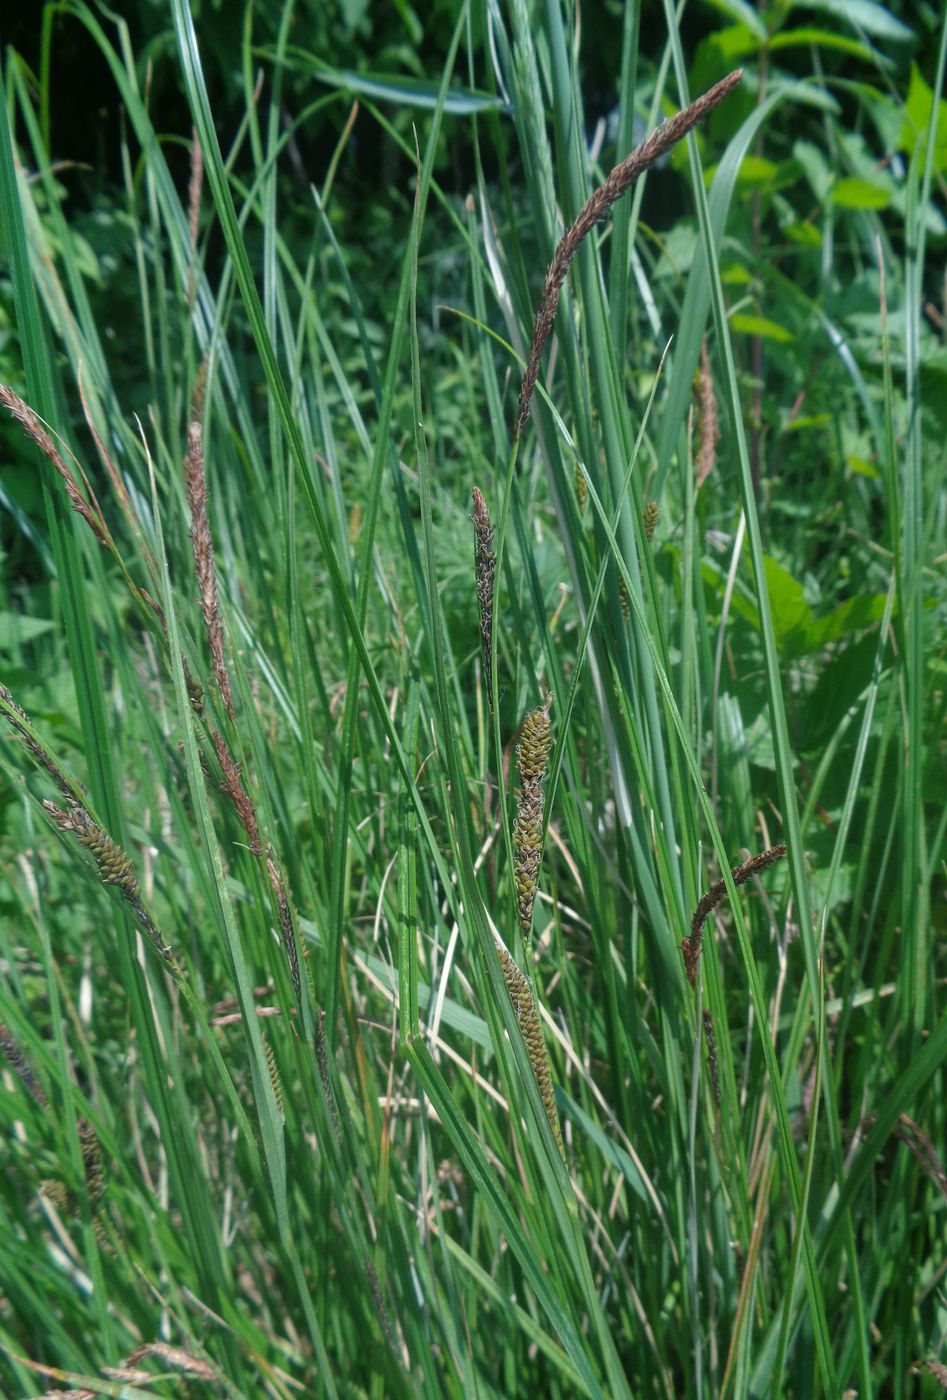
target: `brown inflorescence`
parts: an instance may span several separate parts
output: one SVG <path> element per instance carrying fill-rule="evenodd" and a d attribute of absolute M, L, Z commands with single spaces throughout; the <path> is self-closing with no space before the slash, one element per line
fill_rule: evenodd
<path fill-rule="evenodd" d="M 688 981 L 693 985 L 699 963 L 704 925 L 708 916 L 726 897 L 726 882 L 721 878 L 701 898 L 693 915 L 690 934 L 681 944 Z M 748 859 L 730 871 L 733 882 L 738 887 L 763 870 L 781 859 L 787 854 L 787 846 L 777 845 Z"/>
<path fill-rule="evenodd" d="M 704 1035 L 707 1049 L 708 1065 L 714 1101 L 719 1114 L 721 1107 L 721 1097 L 719 1083 L 717 1047 L 713 1019 L 711 1012 L 705 1009 L 702 1016 Z"/>
<path fill-rule="evenodd" d="M 301 994 L 297 937 L 292 907 L 286 887 L 273 854 L 269 852 L 267 856 L 267 872 L 277 903 L 280 932 L 287 958 L 295 994 L 298 1000 Z"/>
<path fill-rule="evenodd" d="M 647 503 L 643 509 L 642 514 L 642 522 L 646 538 L 650 544 L 653 539 L 655 530 L 660 517 L 660 504 L 656 501 L 652 500 Z"/>
<path fill-rule="evenodd" d="M 68 811 L 64 811 L 48 800 L 43 803 L 45 810 L 60 829 L 74 833 L 80 844 L 89 850 L 95 860 L 100 880 L 105 885 L 115 887 L 158 952 L 169 964 L 173 964 L 171 950 L 164 942 L 150 914 L 142 902 L 140 890 L 130 858 L 78 802 L 71 802 Z"/>
<path fill-rule="evenodd" d="M 319 1074 L 330 1118 L 333 1134 L 338 1148 L 342 1147 L 341 1131 L 329 1072 L 327 1039 L 325 1025 L 325 1012 L 320 1010 L 316 1025 L 316 1051 Z"/>
<path fill-rule="evenodd" d="M 114 543 L 97 504 L 93 507 L 84 498 L 72 472 L 64 460 L 45 425 L 33 409 L 8 386 L 0 385 L 0 401 L 20 423 L 26 433 L 51 463 L 63 482 L 72 507 L 86 522 L 101 546 L 114 549 Z"/>
<path fill-rule="evenodd" d="M 530 352 L 521 387 L 514 436 L 519 439 L 528 419 L 542 353 L 552 328 L 561 290 L 571 263 L 585 237 L 642 173 L 670 150 L 701 120 L 736 87 L 742 76 L 742 70 L 735 70 L 688 106 L 667 120 L 610 172 L 605 182 L 594 191 L 559 244 L 549 267 L 534 324 Z"/>
<path fill-rule="evenodd" d="M 494 529 L 485 500 L 480 490 L 474 486 L 472 493 L 473 509 L 472 518 L 475 529 L 475 579 L 479 608 L 479 621 L 481 640 L 482 669 L 491 717 L 494 713 L 492 657 L 493 645 L 493 607 L 496 559 L 493 550 Z"/>
<path fill-rule="evenodd" d="M 12 1068 L 43 1111 L 48 1108 L 48 1101 L 44 1092 L 36 1080 L 32 1070 L 26 1061 L 14 1036 L 5 1024 L 0 1023 L 0 1048 Z"/>
<path fill-rule="evenodd" d="M 531 1068 L 559 1151 L 565 1155 L 552 1084 L 547 1050 L 535 1001 L 529 982 L 506 949 L 496 945 L 507 988 L 523 1038 Z"/>
<path fill-rule="evenodd" d="M 543 850 L 544 782 L 551 743 L 551 729 L 549 714 L 552 698 L 549 694 L 544 705 L 529 713 L 523 722 L 516 754 L 521 787 L 513 831 L 514 873 L 519 921 L 525 937 L 529 936 Z"/>
<path fill-rule="evenodd" d="M 234 718 L 232 687 L 225 657 L 223 625 L 220 612 L 214 551 L 207 510 L 208 493 L 204 465 L 204 456 L 201 425 L 199 421 L 191 421 L 188 431 L 188 444 L 185 462 L 185 483 L 192 522 L 190 533 L 194 560 L 200 591 L 200 605 L 210 648 L 214 674 L 220 694 L 229 717 Z"/>
<path fill-rule="evenodd" d="M 272 1046 L 265 1032 L 261 1032 L 261 1042 L 268 1073 L 272 1087 L 279 1117 L 281 1123 L 285 1125 L 285 1112 L 283 1102 L 281 1083 L 274 1053 Z"/>
<path fill-rule="evenodd" d="M 262 855 L 263 848 L 255 811 L 253 804 L 244 787 L 240 767 L 234 758 L 223 736 L 215 729 L 210 729 L 210 737 L 223 774 L 220 789 L 229 799 L 247 835 L 251 851 L 257 857 Z"/>
<path fill-rule="evenodd" d="M 717 404 L 706 341 L 702 339 L 699 378 L 700 432 L 696 472 L 696 485 L 698 489 L 712 472 L 716 462 L 716 454 L 720 436 Z"/>

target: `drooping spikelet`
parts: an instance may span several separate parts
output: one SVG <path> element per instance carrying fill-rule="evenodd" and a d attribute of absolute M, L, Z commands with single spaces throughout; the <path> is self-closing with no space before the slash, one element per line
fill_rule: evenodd
<path fill-rule="evenodd" d="M 642 522 L 646 538 L 650 542 L 653 540 L 654 532 L 660 516 L 660 504 L 656 501 L 650 501 L 644 507 L 642 513 Z"/>
<path fill-rule="evenodd" d="M 560 242 L 547 272 L 542 295 L 534 323 L 529 357 L 521 386 L 514 438 L 520 437 L 528 419 L 543 349 L 551 332 L 562 287 L 570 265 L 583 241 L 597 223 L 645 170 L 670 150 L 704 117 L 737 86 L 743 71 L 737 69 L 661 125 L 611 171 L 604 183 L 594 191 Z"/>
<path fill-rule="evenodd" d="M 69 811 L 64 811 L 47 799 L 42 805 L 60 830 L 73 832 L 81 845 L 88 849 L 95 860 L 100 880 L 105 885 L 114 886 L 131 910 L 140 926 L 163 958 L 173 966 L 171 950 L 163 941 L 150 914 L 142 902 L 140 890 L 130 858 L 78 802 L 70 802 Z"/>
<path fill-rule="evenodd" d="M 59 451 L 46 425 L 36 412 L 8 386 L 0 384 L 0 404 L 7 408 L 40 450 L 50 462 L 63 481 L 67 495 L 74 511 L 84 519 L 100 544 L 105 548 L 114 549 L 114 543 L 97 502 L 93 495 L 91 505 L 85 498 L 72 471 Z"/>
<path fill-rule="evenodd" d="M 496 560 L 493 548 L 494 529 L 485 500 L 480 490 L 475 487 L 472 492 L 473 508 L 472 518 L 475 528 L 475 578 L 479 609 L 479 622 L 481 639 L 482 671 L 491 717 L 494 713 L 494 702 L 492 670 L 493 634 L 493 604 Z"/>
<path fill-rule="evenodd" d="M 563 1143 L 552 1085 L 548 1054 L 536 1005 L 529 982 L 507 951 L 497 944 L 497 948 L 506 984 L 523 1038 L 527 1054 L 554 1137 L 560 1152 L 564 1155 Z"/>
<path fill-rule="evenodd" d="M 517 766 L 521 785 L 513 831 L 514 871 L 519 921 L 525 938 L 529 936 L 542 856 L 544 800 L 543 786 L 551 743 L 551 729 L 549 715 L 552 698 L 550 693 L 544 705 L 529 713 L 523 722 L 517 749 Z"/>
<path fill-rule="evenodd" d="M 726 883 L 721 878 L 701 898 L 693 915 L 690 935 L 681 943 L 689 983 L 694 984 L 701 951 L 704 924 L 711 911 L 726 898 Z M 757 855 L 751 857 L 730 871 L 735 886 L 739 886 L 787 854 L 787 846 L 777 845 Z"/>

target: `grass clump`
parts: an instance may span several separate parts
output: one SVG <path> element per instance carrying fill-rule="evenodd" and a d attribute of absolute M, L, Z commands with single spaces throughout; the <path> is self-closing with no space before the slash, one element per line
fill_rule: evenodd
<path fill-rule="evenodd" d="M 0 1393 L 91 1392 L 332 1397 L 892 1395 L 935 1384 L 946 1357 L 938 1278 L 945 1240 L 943 664 L 945 535 L 942 254 L 947 243 L 941 127 L 947 31 L 932 9 L 828 7 L 800 30 L 794 7 L 688 16 L 702 38 L 688 53 L 670 4 L 661 34 L 622 11 L 521 3 L 365 11 L 362 59 L 334 10 L 299 44 L 301 10 L 252 11 L 231 38 L 183 0 L 122 18 L 50 4 L 36 60 L 7 49 L 0 126 L 0 200 L 9 282 L 0 279 L 1 512 L 0 631 Z M 68 146 L 63 34 L 108 74 L 115 184 L 105 189 Z M 405 79 L 403 24 L 419 70 Z"/>

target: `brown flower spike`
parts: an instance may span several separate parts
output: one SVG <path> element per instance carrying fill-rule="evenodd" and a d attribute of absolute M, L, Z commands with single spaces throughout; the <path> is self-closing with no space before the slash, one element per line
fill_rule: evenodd
<path fill-rule="evenodd" d="M 48 459 L 63 481 L 68 498 L 73 508 L 87 523 L 101 546 L 114 550 L 114 544 L 96 500 L 90 505 L 84 497 L 73 474 L 56 446 L 50 433 L 38 414 L 8 386 L 0 384 L 0 404 L 7 408 L 40 450 Z"/>
<path fill-rule="evenodd" d="M 694 985 L 700 957 L 704 925 L 708 916 L 726 897 L 726 885 L 722 878 L 714 884 L 701 898 L 693 915 L 690 934 L 681 944 L 688 981 Z M 787 853 L 786 845 L 777 845 L 757 855 L 751 857 L 730 871 L 734 884 L 739 887 L 761 871 L 784 857 Z"/>
<path fill-rule="evenodd" d="M 474 486 L 472 493 L 473 509 L 472 518 L 475 529 L 475 578 L 479 609 L 479 622 L 481 637 L 482 669 L 491 716 L 495 715 L 492 672 L 493 630 L 493 606 L 496 560 L 493 548 L 494 529 L 485 500 L 480 490 Z"/>
<path fill-rule="evenodd" d="M 519 921 L 525 938 L 529 936 L 542 856 L 544 799 L 543 787 L 551 743 L 551 728 L 549 715 L 552 699 L 551 693 L 543 706 L 529 713 L 523 722 L 517 750 L 517 765 L 521 786 L 513 832 L 514 870 Z"/>
<path fill-rule="evenodd" d="M 742 70 L 735 70 L 688 106 L 663 123 L 639 146 L 614 168 L 604 183 L 595 190 L 560 242 L 548 270 L 534 325 L 530 352 L 521 388 L 514 438 L 520 437 L 528 419 L 542 352 L 551 331 L 561 290 L 571 263 L 585 237 L 642 173 L 664 155 L 737 86 L 742 77 Z"/>
<path fill-rule="evenodd" d="M 94 820 L 88 812 L 76 802 L 71 802 L 68 811 L 64 811 L 47 799 L 42 805 L 60 830 L 73 832 L 81 845 L 88 849 L 95 860 L 101 883 L 115 887 L 158 952 L 168 963 L 173 965 L 171 950 L 164 942 L 150 914 L 142 902 L 140 889 L 130 858 Z"/>
<path fill-rule="evenodd" d="M 193 420 L 188 428 L 188 444 L 185 462 L 185 482 L 192 523 L 190 532 L 196 571 L 200 588 L 200 605 L 211 652 L 214 675 L 229 719 L 235 718 L 231 681 L 225 658 L 224 633 L 219 604 L 213 542 L 207 513 L 208 493 L 204 464 L 204 456 L 201 423 Z"/>
<path fill-rule="evenodd" d="M 560 1153 L 564 1155 L 564 1148 L 552 1085 L 548 1054 L 534 997 L 529 982 L 507 951 L 498 945 L 497 949 L 506 984 L 523 1038 L 527 1054 L 552 1131 Z"/>
<path fill-rule="evenodd" d="M 705 336 L 702 342 L 699 375 L 700 435 L 696 471 L 696 486 L 698 490 L 712 472 L 715 465 L 720 433 L 716 398 Z"/>

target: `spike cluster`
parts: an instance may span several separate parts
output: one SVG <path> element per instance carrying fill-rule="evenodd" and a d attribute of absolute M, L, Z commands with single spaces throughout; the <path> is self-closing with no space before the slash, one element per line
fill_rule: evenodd
<path fill-rule="evenodd" d="M 534 997 L 529 982 L 505 948 L 498 945 L 497 949 L 507 988 L 523 1038 L 527 1054 L 554 1137 L 560 1152 L 564 1154 L 562 1135 L 554 1099 L 548 1055 Z"/>
<path fill-rule="evenodd" d="M 221 697 L 230 719 L 234 718 L 232 686 L 225 658 L 224 631 L 220 612 L 214 551 L 207 510 L 208 496 L 201 425 L 199 421 L 192 421 L 189 426 L 187 451 L 185 461 L 185 484 L 192 521 L 191 530 L 192 549 L 200 591 L 200 605 L 210 648 L 214 674 Z"/>
<path fill-rule="evenodd" d="M 82 494 L 74 475 L 57 448 L 49 431 L 37 413 L 8 386 L 0 384 L 0 403 L 9 410 L 38 448 L 50 462 L 62 480 L 73 510 L 84 519 L 100 544 L 105 548 L 114 549 L 114 543 L 96 501 L 90 505 Z"/>
<path fill-rule="evenodd" d="M 42 1110 L 48 1109 L 48 1100 L 43 1090 L 37 1081 L 30 1066 L 26 1061 L 13 1034 L 5 1024 L 0 1023 L 0 1048 L 10 1065 Z"/>
<path fill-rule="evenodd" d="M 685 135 L 737 86 L 742 76 L 742 70 L 736 70 L 665 122 L 613 169 L 603 184 L 594 191 L 559 244 L 548 270 L 534 325 L 530 352 L 521 387 L 514 437 L 519 438 L 528 420 L 542 353 L 551 331 L 562 287 L 570 265 L 584 239 L 642 173 L 676 145 Z"/>
<path fill-rule="evenodd" d="M 588 496 L 588 483 L 584 472 L 578 461 L 576 461 L 574 472 L 574 482 L 577 506 L 580 514 L 584 511 Z"/>
<path fill-rule="evenodd" d="M 705 1009 L 703 1013 L 703 1026 L 707 1052 L 709 1073 L 714 1101 L 719 1115 L 721 1108 L 721 1096 L 719 1083 L 717 1047 L 712 1013 Z"/>
<path fill-rule="evenodd" d="M 283 1102 L 281 1083 L 275 1056 L 272 1046 L 265 1032 L 261 1032 L 261 1042 L 268 1073 L 272 1087 L 279 1117 L 281 1124 L 285 1124 L 285 1112 Z"/>
<path fill-rule="evenodd" d="M 658 502 L 652 500 L 646 504 L 642 512 L 642 522 L 646 538 L 649 543 L 653 540 L 654 532 L 660 517 L 660 506 Z"/>
<path fill-rule="evenodd" d="M 541 863 L 543 845 L 544 783 L 551 744 L 551 729 L 549 714 L 552 698 L 549 694 L 544 705 L 529 713 L 523 722 L 516 754 L 521 786 L 513 832 L 514 873 L 519 921 L 525 939 L 529 937 Z"/>
<path fill-rule="evenodd" d="M 491 716 L 494 712 L 492 657 L 493 651 L 493 606 L 496 560 L 493 548 L 494 529 L 485 500 L 480 490 L 474 486 L 472 491 L 473 511 L 472 518 L 475 529 L 475 578 L 479 609 L 479 622 L 481 638 L 482 669 Z"/>
<path fill-rule="evenodd" d="M 142 902 L 140 888 L 130 859 L 127 854 L 95 821 L 88 812 L 76 802 L 70 802 L 68 811 L 63 810 L 47 799 L 43 804 L 45 810 L 60 830 L 74 833 L 80 844 L 90 851 L 96 863 L 100 881 L 105 885 L 115 887 L 132 912 L 136 920 L 162 957 L 169 963 L 173 962 L 171 950 L 163 941 L 153 920 Z"/>
<path fill-rule="evenodd" d="M 274 857 L 271 852 L 267 857 L 267 872 L 277 903 L 280 932 L 286 954 L 295 994 L 298 1000 L 301 993 L 297 937 L 293 910 L 287 890 Z"/>
<path fill-rule="evenodd" d="M 708 916 L 726 897 L 726 882 L 721 878 L 701 898 L 693 915 L 690 935 L 682 941 L 682 949 L 686 971 L 690 984 L 694 984 L 700 957 L 704 925 Z M 763 870 L 781 859 L 787 854 L 787 846 L 777 845 L 748 859 L 730 871 L 733 882 L 738 887 Z"/>
<path fill-rule="evenodd" d="M 335 1140 L 338 1147 L 342 1146 L 341 1130 L 332 1087 L 328 1063 L 328 1049 L 325 1025 L 325 1011 L 319 1010 L 316 1026 L 316 1049 L 318 1069 Z"/>
<path fill-rule="evenodd" d="M 696 486 L 698 490 L 714 469 L 720 435 L 717 404 L 707 346 L 706 337 L 702 341 L 698 380 L 700 415 L 700 429 L 699 446 L 696 470 Z"/>

